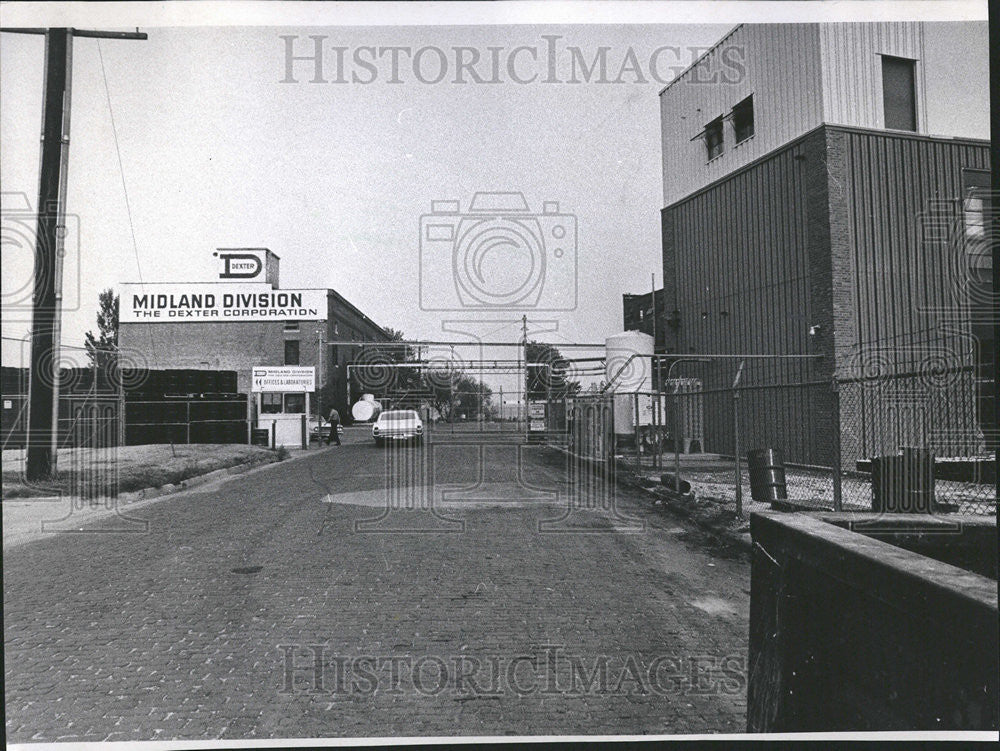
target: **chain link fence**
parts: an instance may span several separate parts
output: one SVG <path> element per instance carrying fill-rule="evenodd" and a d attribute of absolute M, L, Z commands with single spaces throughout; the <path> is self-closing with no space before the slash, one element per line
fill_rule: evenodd
<path fill-rule="evenodd" d="M 752 497 L 748 454 L 772 448 L 783 463 L 787 507 L 867 512 L 885 510 L 878 495 L 885 492 L 885 468 L 911 454 L 927 457 L 928 469 L 919 487 L 932 511 L 996 515 L 996 429 L 990 420 L 994 379 L 980 367 L 943 363 L 916 371 L 865 373 L 853 378 L 822 378 L 816 361 L 741 361 L 735 358 L 724 361 L 679 363 L 661 391 L 615 393 L 616 451 L 620 460 L 640 473 L 665 475 L 686 481 L 697 498 L 733 505 L 741 515 L 771 507 L 771 501 Z"/>

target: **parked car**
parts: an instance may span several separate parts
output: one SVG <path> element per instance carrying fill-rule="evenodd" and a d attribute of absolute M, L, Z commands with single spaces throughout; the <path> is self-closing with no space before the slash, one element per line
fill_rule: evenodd
<path fill-rule="evenodd" d="M 416 410 L 389 410 L 381 413 L 372 427 L 372 433 L 376 446 L 382 446 L 387 441 L 394 441 L 411 440 L 417 443 L 421 443 L 423 435 L 423 424 Z"/>
<path fill-rule="evenodd" d="M 308 424 L 310 441 L 326 442 L 330 434 L 330 423 L 326 421 L 321 422 L 316 418 L 310 418 Z M 343 436 L 343 425 L 338 423 L 338 434 Z"/>

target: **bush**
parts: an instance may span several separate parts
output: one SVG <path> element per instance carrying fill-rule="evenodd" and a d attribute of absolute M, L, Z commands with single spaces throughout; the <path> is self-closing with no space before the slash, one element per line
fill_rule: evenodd
<path fill-rule="evenodd" d="M 282 461 L 286 459 L 290 456 L 290 452 L 284 445 L 280 445 L 275 451 L 278 461 Z"/>

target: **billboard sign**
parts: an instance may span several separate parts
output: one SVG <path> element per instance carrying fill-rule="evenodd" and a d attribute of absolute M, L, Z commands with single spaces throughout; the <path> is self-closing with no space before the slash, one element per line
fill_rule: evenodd
<path fill-rule="evenodd" d="M 265 392 L 310 392 L 315 391 L 315 366 L 256 366 L 252 368 L 251 389 L 252 393 Z"/>
<path fill-rule="evenodd" d="M 266 283 L 184 283 L 180 284 L 120 284 L 120 323 L 164 323 L 202 321 L 218 322 L 307 320 L 325 320 L 327 316 L 327 293 L 325 289 L 295 289 L 279 290 Z"/>

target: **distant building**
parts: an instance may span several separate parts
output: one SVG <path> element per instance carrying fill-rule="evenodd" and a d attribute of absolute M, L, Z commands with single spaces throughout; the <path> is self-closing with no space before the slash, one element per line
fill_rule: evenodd
<path fill-rule="evenodd" d="M 640 331 L 654 337 L 654 346 L 657 353 L 665 352 L 666 330 L 670 320 L 670 311 L 665 309 L 665 298 L 663 289 L 643 294 L 623 294 L 623 331 Z"/>
<path fill-rule="evenodd" d="M 334 405 L 347 420 L 350 414 L 346 366 L 356 358 L 362 343 L 389 341 L 388 333 L 333 289 L 282 289 L 279 284 L 279 257 L 266 248 L 233 248 L 216 250 L 220 270 L 217 281 L 176 284 L 120 284 L 120 322 L 119 344 L 131 364 L 154 368 L 178 368 L 236 370 L 239 392 L 252 392 L 252 368 L 263 366 L 316 366 L 316 391 L 325 386 L 329 398 L 322 406 L 325 413 Z M 261 393 L 259 408 L 266 413 L 297 413 L 306 409 L 303 393 Z M 315 391 L 311 393 L 311 408 L 317 404 Z M 359 346 L 329 342 L 357 342 Z"/>
<path fill-rule="evenodd" d="M 986 24 L 835 23 L 739 25 L 661 92 L 663 183 L 662 229 L 665 309 L 676 310 L 676 328 L 666 329 L 667 347 L 681 353 L 821 354 L 822 361 L 748 364 L 742 384 L 843 383 L 840 412 L 844 462 L 927 443 L 940 455 L 982 453 L 996 429 L 996 403 L 989 401 L 993 339 L 984 311 L 990 302 L 991 261 L 984 238 L 989 202 L 988 46 Z M 761 436 L 785 449 L 787 460 L 820 465 L 830 462 L 834 400 L 820 386 L 758 392 L 764 406 L 752 419 Z M 731 404 L 727 399 L 706 399 L 707 449 L 732 451 Z M 705 368 L 707 389 L 730 385 L 733 368 L 721 365 Z M 873 401 L 859 387 L 888 384 L 900 399 Z M 958 47 L 967 63 L 958 72 L 950 63 Z"/>

